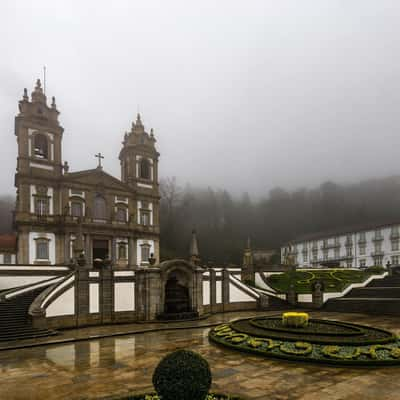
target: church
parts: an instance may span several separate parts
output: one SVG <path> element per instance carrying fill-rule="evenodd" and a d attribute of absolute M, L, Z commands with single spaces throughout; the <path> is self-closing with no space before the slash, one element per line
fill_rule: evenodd
<path fill-rule="evenodd" d="M 19 112 L 15 119 L 15 131 L 18 147 L 17 165 L 15 177 L 15 186 L 17 191 L 14 224 L 16 234 L 14 262 L 23 265 L 68 265 L 74 257 L 77 248 L 88 264 L 94 265 L 106 262 L 120 268 L 143 266 L 159 262 L 159 216 L 158 153 L 155 146 L 156 141 L 153 131 L 146 132 L 139 113 L 130 130 L 124 134 L 119 157 L 121 168 L 121 179 L 116 178 L 105 172 L 101 164 L 102 155 L 97 153 L 98 165 L 95 169 L 74 171 L 62 155 L 62 145 L 64 130 L 59 121 L 59 113 L 54 96 L 49 106 L 39 78 L 30 98 L 26 88 L 19 104 Z"/>

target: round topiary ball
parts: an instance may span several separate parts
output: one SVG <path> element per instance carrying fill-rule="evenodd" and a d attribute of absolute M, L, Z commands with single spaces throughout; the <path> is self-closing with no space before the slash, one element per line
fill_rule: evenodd
<path fill-rule="evenodd" d="M 163 400 L 204 400 L 208 394 L 211 384 L 212 378 L 208 362 L 198 354 L 187 350 L 179 350 L 165 356 L 159 363 L 154 372 L 152 380 L 155 389 L 159 397 Z"/>

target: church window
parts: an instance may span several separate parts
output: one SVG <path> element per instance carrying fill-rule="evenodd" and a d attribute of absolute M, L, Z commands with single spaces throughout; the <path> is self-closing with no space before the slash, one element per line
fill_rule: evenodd
<path fill-rule="evenodd" d="M 36 197 L 35 198 L 35 214 L 39 216 L 45 216 L 49 214 L 49 202 L 48 197 L 44 197 L 38 196 Z"/>
<path fill-rule="evenodd" d="M 118 248 L 118 259 L 127 259 L 127 250 L 126 243 L 119 243 Z"/>
<path fill-rule="evenodd" d="M 106 219 L 106 203 L 105 199 L 101 195 L 97 195 L 94 200 L 94 218 L 97 219 Z"/>
<path fill-rule="evenodd" d="M 48 260 L 49 258 L 49 240 L 47 239 L 42 239 L 40 238 L 36 240 L 36 259 L 41 260 Z"/>
<path fill-rule="evenodd" d="M 34 136 L 34 156 L 38 158 L 44 159 L 48 159 L 48 142 L 47 137 L 43 134 L 38 134 Z"/>
<path fill-rule="evenodd" d="M 126 208 L 124 207 L 117 207 L 116 216 L 116 220 L 119 222 L 126 222 L 127 218 Z"/>
<path fill-rule="evenodd" d="M 71 216 L 76 217 L 82 217 L 83 215 L 83 206 L 81 202 L 77 201 L 73 201 L 72 203 L 71 201 Z"/>
<path fill-rule="evenodd" d="M 140 224 L 146 226 L 150 225 L 150 210 L 144 210 L 142 209 L 140 213 Z"/>
<path fill-rule="evenodd" d="M 141 258 L 142 262 L 148 262 L 148 260 L 150 257 L 150 245 L 146 243 L 141 245 Z"/>
<path fill-rule="evenodd" d="M 150 178 L 151 180 L 151 167 L 150 162 L 147 158 L 143 158 L 140 160 L 140 164 L 139 170 L 140 178 L 149 180 Z"/>

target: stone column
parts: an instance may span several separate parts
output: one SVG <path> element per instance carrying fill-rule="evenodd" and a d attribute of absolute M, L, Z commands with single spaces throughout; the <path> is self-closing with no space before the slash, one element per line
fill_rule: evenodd
<path fill-rule="evenodd" d="M 159 268 L 138 268 L 136 272 L 135 297 L 136 313 L 138 321 L 148 321 L 155 320 L 157 315 L 163 311 L 163 306 L 161 303 L 161 285 L 160 272 Z"/>
<path fill-rule="evenodd" d="M 110 323 L 113 321 L 114 303 L 114 279 L 113 272 L 112 268 L 108 267 L 103 267 L 100 271 L 100 311 L 102 323 Z"/>
<path fill-rule="evenodd" d="M 210 269 L 210 276 L 209 274 L 210 282 L 210 310 L 211 312 L 215 311 L 216 305 L 216 273 L 214 269 Z"/>
<path fill-rule="evenodd" d="M 64 263 L 67 265 L 69 265 L 71 256 L 70 255 L 70 233 L 68 232 L 67 231 L 64 235 Z"/>
<path fill-rule="evenodd" d="M 223 269 L 222 274 L 222 298 L 223 310 L 225 309 L 225 305 L 226 307 L 229 303 L 229 272 L 227 269 Z"/>
<path fill-rule="evenodd" d="M 134 239 L 133 238 L 129 238 L 128 241 L 128 264 L 130 268 L 135 268 L 137 264 L 136 247 L 136 243 Z"/>
<path fill-rule="evenodd" d="M 117 239 L 113 238 L 111 240 L 111 261 L 113 266 L 117 265 L 116 264 L 116 240 Z"/>
<path fill-rule="evenodd" d="M 75 311 L 77 319 L 77 326 L 81 326 L 86 325 L 88 321 L 89 309 L 89 271 L 85 267 L 81 267 L 76 270 L 75 279 L 76 280 L 75 285 Z"/>
<path fill-rule="evenodd" d="M 86 234 L 85 237 L 85 255 L 87 262 L 88 265 L 93 265 L 92 253 L 91 244 L 91 238 L 89 234 Z"/>
<path fill-rule="evenodd" d="M 202 315 L 204 311 L 203 310 L 203 273 L 204 273 L 203 269 L 199 268 L 194 272 L 193 277 L 193 300 L 192 298 L 193 309 L 198 311 L 199 315 Z"/>
<path fill-rule="evenodd" d="M 312 293 L 312 299 L 313 307 L 317 308 L 321 308 L 323 305 L 323 286 L 321 282 L 316 282 L 315 284 L 314 282 Z"/>
<path fill-rule="evenodd" d="M 294 285 L 290 285 L 289 289 L 286 295 L 286 298 L 289 304 L 292 305 L 297 305 L 297 294 L 295 290 Z"/>

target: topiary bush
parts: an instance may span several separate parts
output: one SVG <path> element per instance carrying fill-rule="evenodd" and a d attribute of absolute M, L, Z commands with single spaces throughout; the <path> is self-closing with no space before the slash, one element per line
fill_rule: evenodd
<path fill-rule="evenodd" d="M 159 363 L 154 372 L 152 380 L 154 387 L 159 397 L 163 400 L 205 400 L 210 388 L 212 379 L 208 362 L 198 354 L 187 350 L 179 350 L 165 356 Z"/>

